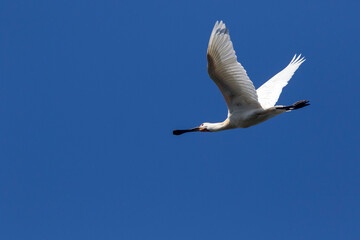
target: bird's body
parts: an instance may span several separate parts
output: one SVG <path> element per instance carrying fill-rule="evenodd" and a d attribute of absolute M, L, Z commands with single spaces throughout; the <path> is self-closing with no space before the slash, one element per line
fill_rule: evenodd
<path fill-rule="evenodd" d="M 224 97 L 228 108 L 228 117 L 224 122 L 216 123 L 204 123 L 195 128 L 186 130 L 174 130 L 173 132 L 176 136 L 186 132 L 200 131 L 205 132 L 213 132 L 236 128 L 246 128 L 263 122 L 284 112 L 304 107 L 308 105 L 308 101 L 300 101 L 288 106 L 274 106 L 278 99 L 284 86 L 286 86 L 294 73 L 305 60 L 296 54 L 288 66 L 256 90 L 252 82 L 247 75 L 245 70 L 237 60 L 229 34 L 229 32 L 224 23 L 221 21 L 216 23 L 210 37 L 207 55 L 209 76 L 213 80 L 220 90 Z"/>

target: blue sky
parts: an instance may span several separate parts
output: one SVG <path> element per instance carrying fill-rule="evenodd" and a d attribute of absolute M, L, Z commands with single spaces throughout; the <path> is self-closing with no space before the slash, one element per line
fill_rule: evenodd
<path fill-rule="evenodd" d="M 360 239 L 360 169 L 358 96 L 360 73 L 358 65 L 360 32 L 359 1 L 78 1 L 4 1 L 0 5 L 0 239 L 125 239 L 129 240 L 262 239 Z M 282 115 L 255 127 L 215 133 L 194 133 L 174 137 L 171 130 L 197 126 L 203 122 L 219 122 L 227 116 L 226 106 L 220 92 L 209 78 L 206 69 L 206 49 L 211 31 L 216 20 L 224 20 L 229 28 L 238 58 L 257 87 L 285 67 L 295 53 L 302 53 L 308 60 L 299 68 L 277 103 L 287 105 L 304 98 L 312 102 L 310 107 Z"/>

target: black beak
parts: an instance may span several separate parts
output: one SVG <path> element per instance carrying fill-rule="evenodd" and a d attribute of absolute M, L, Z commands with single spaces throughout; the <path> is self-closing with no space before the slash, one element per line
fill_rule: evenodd
<path fill-rule="evenodd" d="M 200 131 L 200 128 L 198 127 L 194 128 L 185 130 L 173 130 L 173 134 L 176 135 L 180 135 L 184 133 L 191 132 Z"/>

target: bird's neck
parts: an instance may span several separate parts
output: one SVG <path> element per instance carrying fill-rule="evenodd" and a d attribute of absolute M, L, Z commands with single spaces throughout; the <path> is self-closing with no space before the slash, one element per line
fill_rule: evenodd
<path fill-rule="evenodd" d="M 210 123 L 208 127 L 208 130 L 211 132 L 221 131 L 224 130 L 231 129 L 230 123 L 229 119 L 226 119 L 225 121 L 217 123 Z"/>

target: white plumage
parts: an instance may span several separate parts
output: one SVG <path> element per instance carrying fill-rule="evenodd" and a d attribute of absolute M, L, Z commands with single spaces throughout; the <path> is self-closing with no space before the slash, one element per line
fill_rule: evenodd
<path fill-rule="evenodd" d="M 295 72 L 305 60 L 305 59 L 295 55 L 287 67 L 273 77 L 256 90 L 253 84 L 242 65 L 238 62 L 228 30 L 222 21 L 217 21 L 211 34 L 207 51 L 208 69 L 209 76 L 217 85 L 225 99 L 228 109 L 228 117 L 224 122 L 218 123 L 204 123 L 195 128 L 186 130 L 174 130 L 173 132 L 176 136 L 186 132 L 198 131 L 211 132 L 237 128 L 246 128 L 258 124 L 284 112 L 304 107 L 308 105 L 308 101 L 303 100 L 295 103 L 289 106 L 275 106 L 284 86 L 285 87 Z"/>
<path fill-rule="evenodd" d="M 301 58 L 301 54 L 298 56 L 295 55 L 287 67 L 273 77 L 257 89 L 258 99 L 259 103 L 261 104 L 262 108 L 266 109 L 274 106 L 278 100 L 282 91 L 283 87 L 285 87 L 295 72 L 299 67 L 305 60 L 304 58 Z"/>

